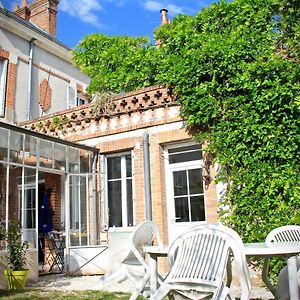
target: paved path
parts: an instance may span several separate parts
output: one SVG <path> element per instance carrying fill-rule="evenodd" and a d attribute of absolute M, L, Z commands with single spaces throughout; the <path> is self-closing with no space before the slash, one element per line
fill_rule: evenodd
<path fill-rule="evenodd" d="M 78 290 L 105 290 L 115 292 L 126 292 L 131 293 L 134 288 L 133 284 L 130 281 L 126 280 L 120 283 L 116 280 L 111 281 L 111 282 L 106 284 L 101 287 L 99 283 L 101 276 L 96 275 L 94 276 L 82 276 L 68 277 L 62 274 L 56 275 L 45 275 L 39 277 L 39 281 L 30 287 L 41 288 L 44 290 L 60 290 L 65 291 Z M 270 292 L 263 288 L 253 288 L 251 295 L 251 299 L 273 300 L 274 298 Z M 238 294 L 237 290 L 234 294 Z"/>

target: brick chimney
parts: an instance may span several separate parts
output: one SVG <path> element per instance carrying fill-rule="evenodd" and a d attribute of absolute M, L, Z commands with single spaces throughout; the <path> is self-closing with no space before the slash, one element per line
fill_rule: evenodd
<path fill-rule="evenodd" d="M 59 3 L 59 0 L 34 0 L 28 7 L 28 0 L 22 0 L 22 7 L 17 6 L 14 10 L 16 14 L 25 19 L 30 21 L 45 31 L 54 36 L 56 35 L 56 21 L 57 7 Z M 21 12 L 26 9 L 30 10 L 29 11 L 29 15 L 26 15 Z"/>
<path fill-rule="evenodd" d="M 28 1 L 26 0 L 22 0 L 22 4 L 20 8 L 17 4 L 17 6 L 15 6 L 14 10 L 15 14 L 16 14 L 20 17 L 25 19 L 28 20 L 30 19 L 30 9 L 28 5 Z"/>

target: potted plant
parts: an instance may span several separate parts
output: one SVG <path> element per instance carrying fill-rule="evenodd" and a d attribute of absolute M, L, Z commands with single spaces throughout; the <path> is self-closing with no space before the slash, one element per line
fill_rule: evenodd
<path fill-rule="evenodd" d="M 21 225 L 17 222 L 12 222 L 9 226 L 7 231 L 2 229 L 3 239 L 5 240 L 6 244 L 7 253 L 6 258 L 8 265 L 9 269 L 4 270 L 4 275 L 6 276 L 8 283 L 8 289 L 20 289 L 24 288 L 27 277 L 29 271 L 26 267 L 26 254 L 29 247 L 28 242 L 22 240 L 22 234 Z"/>

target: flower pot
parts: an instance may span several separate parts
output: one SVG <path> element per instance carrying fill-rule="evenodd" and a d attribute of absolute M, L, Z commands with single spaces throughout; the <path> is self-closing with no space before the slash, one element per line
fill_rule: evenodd
<path fill-rule="evenodd" d="M 23 289 L 25 286 L 25 284 L 29 271 L 28 269 L 19 271 L 14 271 L 10 269 L 6 269 L 8 270 L 4 270 L 4 275 L 6 276 L 8 285 L 8 289 L 11 290 Z"/>

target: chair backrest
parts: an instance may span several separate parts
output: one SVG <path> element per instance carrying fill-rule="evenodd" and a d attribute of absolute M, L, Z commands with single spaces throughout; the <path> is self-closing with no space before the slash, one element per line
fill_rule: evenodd
<path fill-rule="evenodd" d="M 155 241 L 156 241 L 158 245 L 162 245 L 159 229 L 157 225 L 151 221 L 145 221 L 141 223 L 135 228 L 132 238 L 131 250 L 126 259 L 125 260 L 129 260 L 133 261 L 133 259 L 137 259 L 138 263 L 143 265 L 144 267 L 148 268 L 148 266 L 145 261 L 145 256 L 144 247 L 153 245 Z"/>
<path fill-rule="evenodd" d="M 171 270 L 168 276 L 168 282 L 180 284 L 195 284 L 214 286 L 218 288 L 222 285 L 229 256 L 231 253 L 234 257 L 242 289 L 250 291 L 251 287 L 249 272 L 244 251 L 244 247 L 240 237 L 235 231 L 222 225 L 205 224 L 197 226 L 179 236 L 170 246 L 168 256 Z"/>
<path fill-rule="evenodd" d="M 296 225 L 285 225 L 287 226 L 282 226 L 274 229 L 270 232 L 269 233 L 266 238 L 266 245 L 270 247 L 275 246 L 279 243 L 287 243 L 300 242 L 300 226 Z"/>

